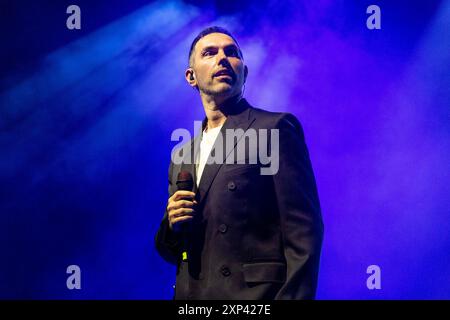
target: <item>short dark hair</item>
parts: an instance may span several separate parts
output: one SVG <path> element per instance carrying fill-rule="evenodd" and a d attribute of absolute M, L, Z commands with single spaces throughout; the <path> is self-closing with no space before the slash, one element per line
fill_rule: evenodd
<path fill-rule="evenodd" d="M 191 57 L 194 50 L 195 46 L 199 40 L 209 34 L 214 33 L 220 33 L 225 34 L 229 36 L 233 39 L 237 46 L 240 55 L 243 60 L 243 55 L 237 41 L 234 37 L 229 31 L 224 28 L 217 26 L 213 26 L 202 30 L 196 37 L 193 41 L 190 47 L 188 59 L 188 63 L 190 66 Z"/>

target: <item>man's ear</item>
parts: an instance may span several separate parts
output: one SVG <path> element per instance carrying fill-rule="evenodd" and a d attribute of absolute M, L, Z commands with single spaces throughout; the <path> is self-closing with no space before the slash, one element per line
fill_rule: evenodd
<path fill-rule="evenodd" d="M 244 84 L 245 84 L 248 74 L 248 68 L 245 64 L 244 69 Z"/>
<path fill-rule="evenodd" d="M 191 87 L 196 88 L 197 86 L 197 82 L 194 71 L 192 68 L 187 68 L 185 72 L 185 76 L 186 80 Z"/>

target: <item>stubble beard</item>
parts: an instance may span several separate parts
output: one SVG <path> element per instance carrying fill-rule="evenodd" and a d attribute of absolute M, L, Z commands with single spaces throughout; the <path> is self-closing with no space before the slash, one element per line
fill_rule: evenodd
<path fill-rule="evenodd" d="M 209 88 L 200 88 L 200 89 L 204 94 L 209 96 L 218 97 L 231 96 L 234 89 L 234 83 L 231 84 L 230 83 L 228 88 L 222 88 L 224 87 L 218 88 L 213 88 L 215 87 Z"/>

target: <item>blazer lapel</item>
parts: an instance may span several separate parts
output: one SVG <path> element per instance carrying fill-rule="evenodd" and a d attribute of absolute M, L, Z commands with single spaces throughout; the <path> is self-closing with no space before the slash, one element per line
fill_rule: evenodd
<path fill-rule="evenodd" d="M 186 171 L 190 172 L 192 176 L 194 181 L 193 192 L 197 194 L 198 187 L 196 182 L 197 178 L 196 171 L 196 167 L 197 155 L 199 151 L 199 147 L 201 139 L 201 133 L 200 133 L 193 139 L 191 141 L 188 148 L 186 148 L 180 169 L 180 171 Z"/>
<path fill-rule="evenodd" d="M 225 134 L 227 129 L 240 129 L 247 130 L 254 120 L 254 119 L 251 115 L 251 108 L 245 99 L 242 99 L 237 105 L 241 108 L 235 113 L 229 114 L 220 131 L 219 135 L 222 135 L 222 145 L 220 145 L 220 139 L 216 139 L 212 151 L 218 148 L 222 148 L 222 159 L 220 159 L 219 163 L 210 163 L 212 157 L 210 153 L 207 164 L 205 165 L 197 191 L 197 200 L 199 204 L 204 201 L 213 182 L 219 170 L 225 161 L 227 157 L 234 149 L 241 138 L 237 139 L 233 145 L 232 150 L 226 150 L 226 138 Z"/>

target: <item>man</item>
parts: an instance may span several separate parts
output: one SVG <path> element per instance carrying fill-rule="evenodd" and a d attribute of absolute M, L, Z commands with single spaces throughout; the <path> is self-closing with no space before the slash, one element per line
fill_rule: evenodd
<path fill-rule="evenodd" d="M 156 247 L 162 258 L 178 266 L 174 299 L 314 299 L 316 291 L 323 227 L 316 185 L 301 125 L 293 115 L 285 113 L 274 113 L 251 107 L 242 96 L 242 90 L 248 74 L 239 45 L 232 35 L 224 28 L 212 27 L 204 30 L 194 39 L 189 55 L 189 67 L 184 74 L 189 85 L 198 90 L 206 116 L 203 122 L 203 132 L 184 147 L 182 153 L 186 159 L 191 159 L 191 149 L 195 160 L 176 164 L 172 159 L 169 171 L 169 197 L 167 209 L 155 239 Z M 268 143 L 272 153 L 276 153 L 278 165 L 271 169 L 272 174 L 262 174 L 262 169 L 268 165 L 250 158 L 251 146 L 245 145 L 244 163 L 230 160 L 234 153 L 223 149 L 230 129 L 265 133 L 278 131 L 278 138 Z M 192 173 L 194 183 L 194 192 L 178 190 L 176 184 L 179 171 Z M 210 161 L 214 156 L 222 161 Z M 260 154 L 261 142 L 256 153 Z"/>

